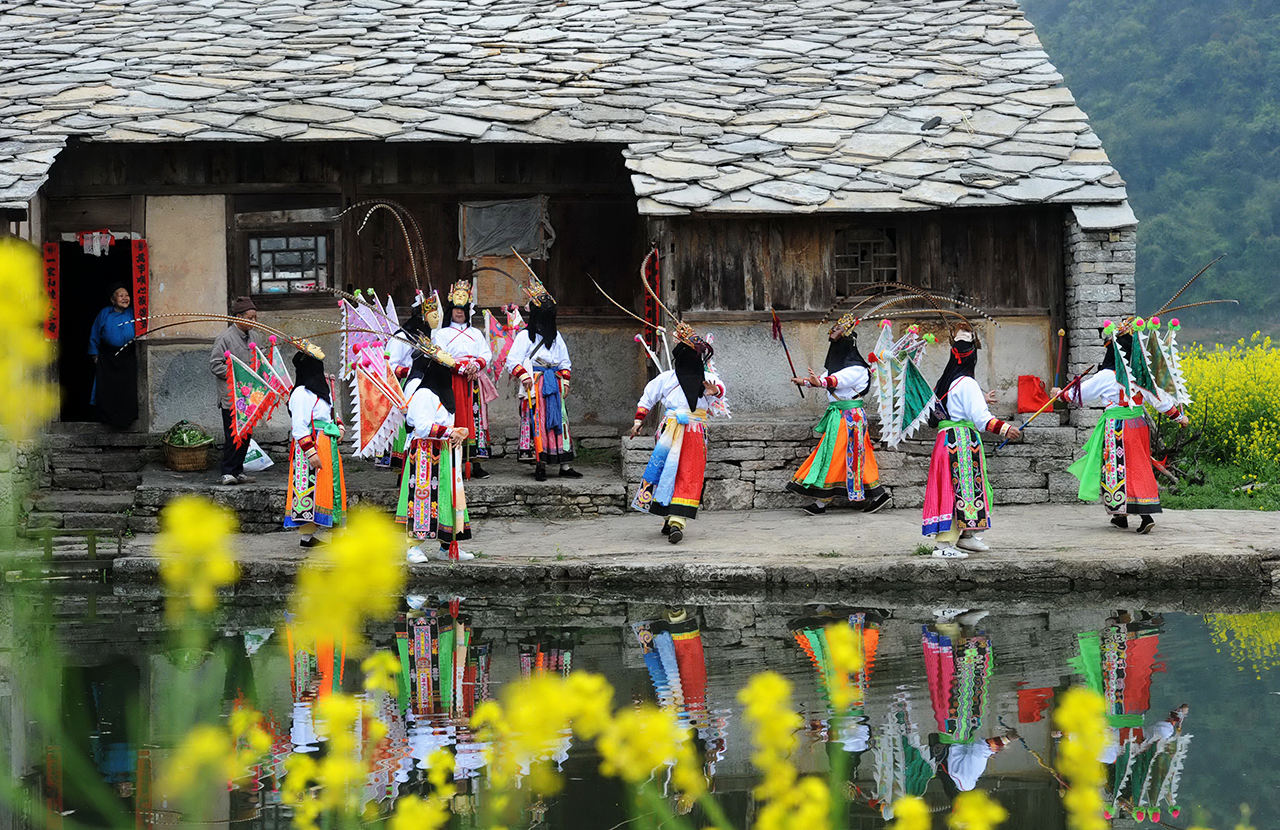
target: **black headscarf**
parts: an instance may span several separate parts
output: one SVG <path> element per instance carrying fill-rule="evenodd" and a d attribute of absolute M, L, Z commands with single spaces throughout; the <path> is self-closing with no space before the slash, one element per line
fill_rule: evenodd
<path fill-rule="evenodd" d="M 331 391 L 325 374 L 323 361 L 303 351 L 298 351 L 294 356 L 292 362 L 295 369 L 296 382 L 294 388 L 304 387 L 323 400 L 332 405 Z"/>
<path fill-rule="evenodd" d="M 411 311 L 409 316 L 400 327 L 402 331 L 411 336 L 422 336 L 429 337 L 431 333 L 430 327 L 425 320 L 422 313 L 421 306 L 416 306 Z"/>
<path fill-rule="evenodd" d="M 934 388 L 935 394 L 945 407 L 947 401 L 943 398 L 948 392 L 955 380 L 963 376 L 974 377 L 976 368 L 978 343 L 975 335 L 974 341 L 957 341 L 953 339 L 951 343 L 951 351 L 945 368 Z"/>
<path fill-rule="evenodd" d="M 554 303 L 548 303 L 544 306 L 530 304 L 528 328 L 530 340 L 538 344 L 539 348 L 551 348 L 557 336 L 556 307 Z"/>
<path fill-rule="evenodd" d="M 453 390 L 451 370 L 439 362 L 421 354 L 417 354 L 412 362 L 409 380 L 418 379 L 421 386 L 431 390 L 438 398 L 447 411 L 454 414 L 456 404 Z"/>
<path fill-rule="evenodd" d="M 830 342 L 828 352 L 824 364 L 825 371 L 829 374 L 834 374 L 842 369 L 854 366 L 860 366 L 869 369 L 869 365 L 858 349 L 856 334 L 850 333 Z"/>
<path fill-rule="evenodd" d="M 678 343 L 672 351 L 673 368 L 680 386 L 686 398 L 690 410 L 696 410 L 699 398 L 704 394 L 703 384 L 705 380 L 705 366 L 701 357 L 695 349 L 683 343 Z"/>
<path fill-rule="evenodd" d="M 1099 370 L 1115 370 L 1115 349 L 1113 348 L 1111 339 L 1108 339 L 1105 344 L 1105 352 L 1103 361 Z M 1126 359 L 1130 358 L 1132 352 L 1133 340 L 1133 336 L 1129 332 L 1115 337 Z"/>
<path fill-rule="evenodd" d="M 460 308 L 464 310 L 465 316 L 464 324 L 470 327 L 473 314 L 473 305 L 469 303 L 460 306 L 455 305 L 446 298 L 442 300 L 442 326 L 447 328 L 454 323 L 452 313 L 455 308 Z"/>

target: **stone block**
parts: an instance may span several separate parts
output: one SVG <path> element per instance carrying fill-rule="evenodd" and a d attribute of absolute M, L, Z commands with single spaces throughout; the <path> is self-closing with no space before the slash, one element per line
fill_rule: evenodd
<path fill-rule="evenodd" d="M 1034 473 L 1029 471 L 1022 473 L 998 474 L 993 473 L 993 482 L 998 490 L 1043 490 L 1047 491 L 1047 479 L 1045 473 Z"/>
<path fill-rule="evenodd" d="M 775 426 L 771 424 L 732 423 L 717 426 L 715 430 L 715 436 L 717 440 L 723 440 L 732 442 L 747 441 L 760 441 L 765 442 L 772 441 L 775 437 Z"/>
<path fill-rule="evenodd" d="M 53 486 L 60 489 L 79 490 L 93 490 L 100 489 L 103 485 L 102 473 L 83 471 L 67 471 L 65 472 L 55 472 L 52 477 Z"/>
<path fill-rule="evenodd" d="M 710 480 L 705 483 L 703 494 L 703 506 L 709 510 L 741 510 L 750 509 L 753 505 L 755 493 L 755 486 L 752 482 L 725 480 Z"/>
<path fill-rule="evenodd" d="M 1049 499 L 1047 489 L 1042 487 L 1038 488 L 1007 488 L 997 487 L 995 493 L 996 505 L 1047 503 Z"/>
<path fill-rule="evenodd" d="M 713 446 L 708 453 L 708 460 L 721 462 L 728 461 L 735 461 L 758 460 L 762 458 L 763 447 L 756 445 L 755 446 L 727 447 Z"/>
<path fill-rule="evenodd" d="M 1078 492 L 1079 482 L 1072 474 L 1062 471 L 1047 473 L 1049 499 L 1054 502 L 1060 502 L 1073 503 L 1078 501 Z"/>
<path fill-rule="evenodd" d="M 1102 285 L 1081 285 L 1076 287 L 1074 294 L 1076 300 L 1086 302 L 1105 302 L 1121 300 L 1121 291 L 1119 287 L 1114 285 L 1104 284 Z"/>
<path fill-rule="evenodd" d="M 737 479 L 741 478 L 741 468 L 737 465 L 729 463 L 719 462 L 708 462 L 706 466 L 706 470 L 705 474 L 707 479 Z"/>
<path fill-rule="evenodd" d="M 131 490 L 141 485 L 142 481 L 142 477 L 140 473 L 134 472 L 116 472 L 112 473 L 103 473 L 102 478 L 103 484 L 103 488 L 107 490 Z"/>
<path fill-rule="evenodd" d="M 748 603 L 733 605 L 728 604 L 707 606 L 703 608 L 703 614 L 704 630 L 731 630 L 740 631 L 753 625 L 755 621 L 755 611 L 753 606 Z"/>
<path fill-rule="evenodd" d="M 810 500 L 796 494 L 783 490 L 757 490 L 752 507 L 759 509 L 775 509 L 798 508 Z"/>

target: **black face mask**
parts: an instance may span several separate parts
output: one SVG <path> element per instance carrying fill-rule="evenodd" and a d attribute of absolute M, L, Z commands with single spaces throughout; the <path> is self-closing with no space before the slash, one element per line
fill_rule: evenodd
<path fill-rule="evenodd" d="M 976 368 L 978 345 L 974 342 L 962 342 L 952 341 L 950 354 L 945 368 L 934 388 L 935 394 L 945 406 L 946 402 L 944 397 L 948 392 L 955 380 L 963 376 L 974 377 Z"/>
<path fill-rule="evenodd" d="M 417 355 L 413 361 L 409 376 L 409 380 L 417 379 L 422 387 L 429 389 L 437 396 L 444 408 L 452 414 L 455 410 L 455 401 L 452 382 L 453 374 L 445 365 L 423 355 Z"/>
<path fill-rule="evenodd" d="M 824 366 L 826 374 L 833 374 L 843 369 L 853 366 L 861 366 L 869 369 L 869 365 L 858 349 L 856 335 L 845 335 L 835 340 L 830 342 Z"/>
<path fill-rule="evenodd" d="M 1115 351 L 1111 340 L 1107 340 L 1103 362 L 1100 367 L 1100 370 L 1110 370 L 1114 371 L 1116 369 L 1115 358 Z M 1119 345 L 1125 359 L 1128 360 L 1131 356 L 1133 344 L 1133 338 L 1132 334 L 1122 334 L 1115 337 L 1115 340 Z"/>
<path fill-rule="evenodd" d="M 299 350 L 294 356 L 292 362 L 295 369 L 295 388 L 304 387 L 321 399 L 332 405 L 331 392 L 325 374 L 323 361 Z"/>
<path fill-rule="evenodd" d="M 696 410 L 699 398 L 703 395 L 703 384 L 705 380 L 705 366 L 698 352 L 684 343 L 678 343 L 672 352 L 673 368 L 690 410 Z"/>

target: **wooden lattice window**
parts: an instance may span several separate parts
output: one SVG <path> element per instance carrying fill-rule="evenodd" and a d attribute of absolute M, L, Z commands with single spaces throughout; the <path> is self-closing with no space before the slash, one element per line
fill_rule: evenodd
<path fill-rule="evenodd" d="M 252 234 L 248 236 L 247 264 L 251 295 L 281 295 L 314 293 L 318 288 L 330 287 L 333 268 L 333 249 L 331 233 L 315 233 L 299 235 Z"/>
<path fill-rule="evenodd" d="M 896 233 L 893 228 L 845 228 L 836 232 L 833 270 L 836 282 L 836 291 L 839 296 L 856 296 L 874 283 L 898 280 L 898 259 Z"/>

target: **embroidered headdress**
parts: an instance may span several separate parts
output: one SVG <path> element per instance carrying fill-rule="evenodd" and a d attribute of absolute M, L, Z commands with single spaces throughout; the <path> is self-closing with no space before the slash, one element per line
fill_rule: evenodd
<path fill-rule="evenodd" d="M 453 284 L 447 296 L 448 302 L 455 307 L 465 307 L 471 303 L 472 289 L 472 282 L 468 279 L 460 279 Z"/>

